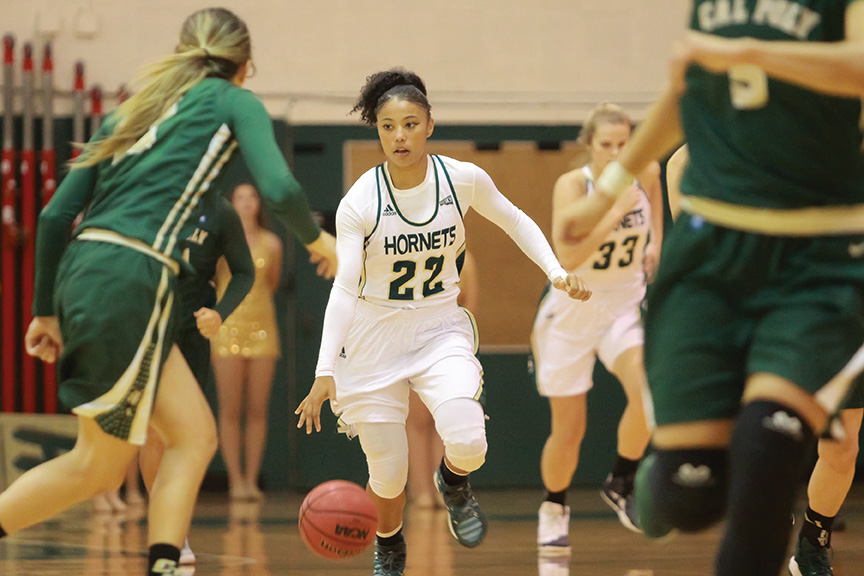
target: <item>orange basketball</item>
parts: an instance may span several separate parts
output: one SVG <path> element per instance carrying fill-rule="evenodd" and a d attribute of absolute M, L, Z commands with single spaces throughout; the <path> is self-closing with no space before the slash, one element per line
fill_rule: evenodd
<path fill-rule="evenodd" d="M 332 559 L 348 558 L 359 553 L 368 547 L 376 537 L 377 513 L 374 503 L 363 488 L 355 483 L 343 480 L 333 480 L 321 484 L 308 493 L 300 508 L 298 525 L 302 539 L 309 550 L 322 557 Z"/>

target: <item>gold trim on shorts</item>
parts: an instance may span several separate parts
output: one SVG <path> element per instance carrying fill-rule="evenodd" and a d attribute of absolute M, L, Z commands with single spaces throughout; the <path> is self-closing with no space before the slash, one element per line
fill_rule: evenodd
<path fill-rule="evenodd" d="M 733 229 L 748 232 L 782 236 L 832 236 L 864 233 L 864 204 L 788 209 L 760 208 L 729 203 L 709 198 L 693 196 L 682 196 L 680 203 L 681 209 L 693 215 L 699 216 L 712 223 Z"/>
<path fill-rule="evenodd" d="M 71 410 L 76 414 L 93 418 L 105 432 L 123 439 L 135 445 L 141 445 L 145 443 L 162 361 L 162 355 L 168 324 L 173 306 L 174 294 L 169 292 L 169 272 L 167 268 L 163 268 L 150 320 L 133 359 L 122 375 L 110 390 L 101 396 L 85 404 L 80 405 Z M 142 383 L 142 376 L 147 379 Z M 157 335 L 154 341 L 154 331 Z"/>
<path fill-rule="evenodd" d="M 180 266 L 176 261 L 159 252 L 140 240 L 125 236 L 110 230 L 91 228 L 87 228 L 75 237 L 75 240 L 95 241 L 114 244 L 126 247 L 144 254 L 160 262 L 166 267 L 176 276 L 180 274 Z"/>

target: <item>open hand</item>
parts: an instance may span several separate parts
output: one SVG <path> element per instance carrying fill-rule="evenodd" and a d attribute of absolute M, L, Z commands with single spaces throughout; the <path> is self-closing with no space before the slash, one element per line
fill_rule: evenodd
<path fill-rule="evenodd" d="M 337 269 L 336 240 L 332 235 L 325 231 L 321 231 L 319 237 L 313 242 L 305 246 L 310 253 L 310 263 L 317 264 L 316 273 L 326 279 L 331 279 L 335 276 Z"/>
<path fill-rule="evenodd" d="M 294 412 L 300 416 L 298 421 L 297 428 L 302 428 L 305 423 L 306 434 L 311 434 L 313 426 L 316 432 L 321 432 L 321 427 L 320 419 L 322 406 L 324 401 L 329 399 L 334 414 L 338 413 L 338 403 L 336 400 L 336 390 L 335 379 L 331 376 L 323 376 L 316 378 L 309 393 Z"/>

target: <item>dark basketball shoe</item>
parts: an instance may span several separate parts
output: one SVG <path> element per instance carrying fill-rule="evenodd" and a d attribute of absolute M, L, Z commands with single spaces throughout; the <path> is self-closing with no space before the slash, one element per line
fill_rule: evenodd
<path fill-rule="evenodd" d="M 374 567 L 373 576 L 402 576 L 405 570 L 407 550 L 405 541 L 403 540 L 395 544 L 387 546 L 380 545 L 376 538 L 375 545 L 373 567 Z"/>
<path fill-rule="evenodd" d="M 439 469 L 435 471 L 434 478 L 435 484 L 438 491 L 442 496 L 449 513 L 449 527 L 452 534 L 462 546 L 471 548 L 480 545 L 485 538 L 488 528 L 488 522 L 485 514 L 481 509 L 474 496 L 470 486 L 470 481 L 458 486 L 450 486 L 445 483 Z"/>
<path fill-rule="evenodd" d="M 818 547 L 813 545 L 805 538 L 800 538 L 796 547 L 794 555 L 790 560 L 789 565 L 789 571 L 792 576 L 835 576 L 831 564 L 831 547 Z"/>
<path fill-rule="evenodd" d="M 642 533 L 634 506 L 633 485 L 632 479 L 628 481 L 625 477 L 614 477 L 610 474 L 605 481 L 601 492 L 601 496 L 606 503 L 615 511 L 622 525 L 633 532 Z"/>

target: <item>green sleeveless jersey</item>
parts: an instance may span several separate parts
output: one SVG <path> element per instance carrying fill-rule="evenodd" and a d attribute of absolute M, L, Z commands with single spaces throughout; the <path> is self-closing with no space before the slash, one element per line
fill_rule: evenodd
<path fill-rule="evenodd" d="M 828 96 L 771 78 L 755 68 L 733 70 L 728 74 L 712 74 L 697 66 L 691 66 L 687 74 L 687 89 L 681 100 L 681 119 L 691 159 L 681 182 L 682 193 L 746 206 L 783 209 L 864 203 L 864 157 L 861 152 L 862 136 L 859 126 L 861 115 L 861 100 Z M 750 37 L 771 41 L 834 42 L 844 40 L 845 10 L 854 0 L 693 0 L 691 29 L 725 37 Z"/>
<path fill-rule="evenodd" d="M 34 315 L 53 315 L 53 286 L 62 250 L 71 222 L 86 208 L 83 220 L 75 233 L 87 229 L 105 229 L 142 242 L 154 250 L 178 262 L 183 262 L 179 242 L 183 228 L 197 217 L 202 198 L 214 192 L 214 183 L 235 149 L 239 147 L 265 201 L 272 210 L 305 243 L 313 242 L 321 231 L 311 216 L 306 198 L 276 144 L 271 120 L 262 103 L 250 92 L 222 79 L 208 78 L 196 85 L 180 98 L 126 153 L 92 167 L 73 169 L 64 179 L 53 198 L 40 215 L 36 251 L 36 282 L 34 294 Z M 94 139 L 103 138 L 114 129 L 116 119 L 109 117 Z"/>
<path fill-rule="evenodd" d="M 202 307 L 212 308 L 225 320 L 242 301 L 254 283 L 255 269 L 240 218 L 230 203 L 220 195 L 212 194 L 205 198 L 200 215 L 184 230 L 181 245 L 183 259 L 195 269 L 195 273 L 182 276 L 179 284 L 180 308 L 179 320 L 181 329 L 196 329 L 196 320 L 192 314 Z M 231 278 L 221 299 L 217 302 L 216 292 L 211 282 L 214 277 L 218 260 L 224 256 L 231 272 Z"/>

